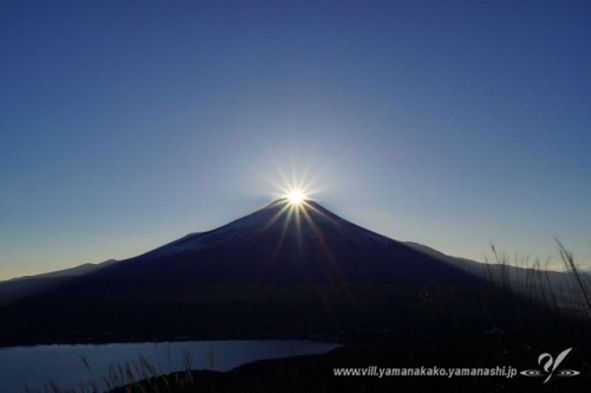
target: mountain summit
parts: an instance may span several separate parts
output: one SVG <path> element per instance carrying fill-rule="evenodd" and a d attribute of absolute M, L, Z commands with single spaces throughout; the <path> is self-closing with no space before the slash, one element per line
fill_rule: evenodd
<path fill-rule="evenodd" d="M 130 280 L 127 284 L 143 280 L 169 283 L 172 288 L 182 284 L 191 285 L 197 282 L 207 283 L 249 280 L 253 283 L 259 282 L 267 287 L 280 282 L 292 282 L 337 283 L 365 281 L 370 284 L 379 281 L 393 282 L 412 279 L 422 281 L 456 275 L 458 270 L 438 260 L 430 258 L 403 244 L 358 226 L 340 217 L 313 201 L 306 201 L 298 205 L 291 205 L 287 199 L 280 199 L 257 211 L 212 231 L 189 235 L 132 259 L 127 260 L 103 270 L 97 276 L 108 276 L 110 280 Z"/>
<path fill-rule="evenodd" d="M 253 213 L 214 230 L 189 235 L 136 257 L 115 263 L 81 277 L 75 277 L 57 288 L 0 309 L 9 322 L 2 326 L 4 341 L 21 343 L 175 339 L 181 337 L 266 337 L 319 334 L 344 334 L 367 329 L 398 330 L 405 326 L 423 323 L 427 315 L 418 313 L 424 302 L 424 294 L 434 289 L 454 291 L 479 283 L 453 266 L 398 242 L 351 223 L 309 199 L 297 205 L 280 199 Z"/>
<path fill-rule="evenodd" d="M 349 240 L 377 242 L 383 244 L 392 241 L 384 237 L 357 226 L 339 217 L 313 201 L 305 201 L 297 205 L 291 204 L 288 199 L 280 199 L 249 215 L 209 232 L 190 235 L 148 253 L 153 256 L 165 254 L 169 255 L 190 252 L 208 247 L 222 245 L 230 247 L 235 246 L 259 239 L 265 236 L 280 233 L 285 237 L 298 237 L 302 243 L 311 237 L 319 240 L 328 235 L 346 236 Z M 281 239 L 275 246 L 279 249 L 282 245 Z"/>

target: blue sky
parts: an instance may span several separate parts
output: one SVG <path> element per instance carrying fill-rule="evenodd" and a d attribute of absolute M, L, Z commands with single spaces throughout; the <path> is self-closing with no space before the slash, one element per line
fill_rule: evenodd
<path fill-rule="evenodd" d="M 584 1 L 293 1 L 170 1 L 2 1 L 0 12 L 0 279 L 43 272 L 109 259 L 131 257 L 189 233 L 212 229 L 272 202 L 287 178 L 310 184 L 313 198 L 343 217 L 394 239 L 423 243 L 448 254 L 482 260 L 491 242 L 512 254 L 558 258 L 553 236 L 559 237 L 581 263 L 591 263 L 591 3 Z"/>

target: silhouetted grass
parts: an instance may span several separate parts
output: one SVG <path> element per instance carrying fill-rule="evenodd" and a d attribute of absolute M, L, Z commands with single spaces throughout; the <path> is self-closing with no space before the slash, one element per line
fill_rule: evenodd
<path fill-rule="evenodd" d="M 490 307 L 497 310 L 504 308 L 521 315 L 530 315 L 532 311 L 539 312 L 541 307 L 549 313 L 567 316 L 574 316 L 591 319 L 591 301 L 590 297 L 591 283 L 589 277 L 581 273 L 574 259 L 572 252 L 568 251 L 560 241 L 556 240 L 562 262 L 565 268 L 565 273 L 571 284 L 565 287 L 558 283 L 552 281 L 548 267 L 549 261 L 541 262 L 539 258 L 532 261 L 526 257 L 518 257 L 510 258 L 507 253 L 498 252 L 495 246 L 491 246 L 492 258 L 487 260 L 487 278 L 493 285 L 493 292 L 490 297 Z"/>
<path fill-rule="evenodd" d="M 169 374 L 164 374 L 162 369 L 158 369 L 148 358 L 140 354 L 129 362 L 111 364 L 106 375 L 97 381 L 89 361 L 83 355 L 79 358 L 91 378 L 85 382 L 81 382 L 77 387 L 62 388 L 52 381 L 45 383 L 43 387 L 34 390 L 25 384 L 23 389 L 27 393 L 91 393 L 109 391 L 125 386 L 133 386 L 133 392 L 147 392 L 172 391 L 172 386 L 182 387 L 192 385 L 193 381 L 191 371 L 193 364 L 194 354 L 187 349 L 183 350 L 182 356 L 183 372 L 172 372 L 170 353 L 168 348 Z M 210 349 L 207 354 L 210 365 L 213 366 L 215 359 L 215 353 Z M 163 375 L 170 375 L 173 379 L 172 383 Z M 156 360 L 160 362 L 159 355 Z M 154 382 L 158 380 L 158 386 Z"/>

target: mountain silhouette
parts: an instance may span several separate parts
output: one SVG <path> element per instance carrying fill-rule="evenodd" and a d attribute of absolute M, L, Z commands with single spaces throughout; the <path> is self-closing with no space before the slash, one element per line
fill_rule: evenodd
<path fill-rule="evenodd" d="M 158 282 L 174 280 L 175 284 L 214 283 L 228 283 L 234 280 L 265 284 L 299 282 L 311 283 L 372 282 L 388 282 L 411 279 L 424 280 L 437 277 L 448 278 L 458 273 L 456 269 L 435 259 L 429 258 L 407 246 L 346 221 L 311 200 L 299 207 L 291 206 L 287 200 L 278 200 L 262 209 L 210 232 L 192 234 L 142 255 L 103 270 L 97 276 L 107 277 L 111 280 Z"/>
<path fill-rule="evenodd" d="M 192 234 L 136 257 L 106 265 L 83 276 L 75 276 L 55 288 L 0 307 L 0 316 L 5 322 L 0 329 L 1 345 L 59 342 L 90 342 L 225 337 L 347 336 L 369 332 L 395 332 L 401 335 L 412 335 L 429 328 L 433 302 L 446 303 L 468 298 L 470 293 L 483 284 L 480 280 L 441 260 L 349 222 L 310 200 L 296 206 L 283 198 L 255 212 L 212 231 Z M 456 325 L 459 318 L 449 315 Z"/>

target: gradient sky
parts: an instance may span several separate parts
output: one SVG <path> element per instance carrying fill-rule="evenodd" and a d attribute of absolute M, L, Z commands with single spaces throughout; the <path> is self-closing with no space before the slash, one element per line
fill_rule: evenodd
<path fill-rule="evenodd" d="M 70 267 L 89 262 L 132 257 L 187 234 L 213 229 L 270 203 L 290 179 L 309 184 L 313 198 L 340 216 L 396 240 L 419 242 L 455 256 L 482 260 L 491 242 L 511 254 L 559 258 L 553 236 L 559 237 L 581 263 L 591 263 L 591 2 L 587 1 L 205 1 L 3 1 L 0 11 L 0 279 Z"/>

